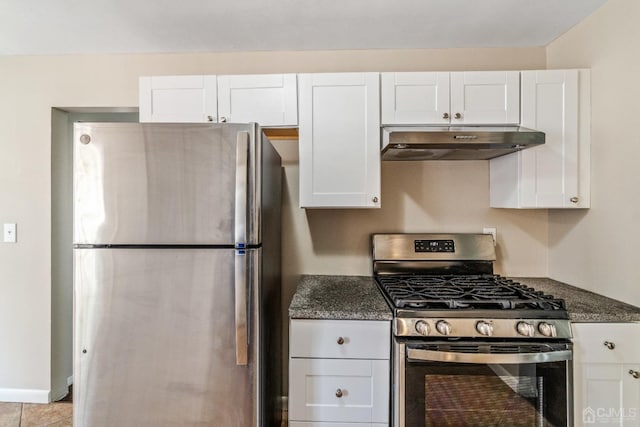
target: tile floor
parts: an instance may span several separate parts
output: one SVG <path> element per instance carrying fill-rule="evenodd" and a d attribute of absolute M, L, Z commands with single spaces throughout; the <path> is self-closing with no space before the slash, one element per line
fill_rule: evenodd
<path fill-rule="evenodd" d="M 71 394 L 64 400 L 50 404 L 8 403 L 0 402 L 0 427 L 72 427 L 72 409 Z M 283 415 L 283 419 L 281 427 L 288 427 L 287 416 L 286 411 Z"/>
<path fill-rule="evenodd" d="M 72 403 L 68 401 L 61 401 L 50 404 L 10 403 L 4 403 L 0 402 L 0 427 L 72 427 Z"/>

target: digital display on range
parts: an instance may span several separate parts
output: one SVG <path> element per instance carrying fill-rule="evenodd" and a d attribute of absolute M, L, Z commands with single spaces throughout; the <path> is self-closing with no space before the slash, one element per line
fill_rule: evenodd
<path fill-rule="evenodd" d="M 454 241 L 452 240 L 415 240 L 414 243 L 415 248 L 415 252 L 455 252 Z"/>

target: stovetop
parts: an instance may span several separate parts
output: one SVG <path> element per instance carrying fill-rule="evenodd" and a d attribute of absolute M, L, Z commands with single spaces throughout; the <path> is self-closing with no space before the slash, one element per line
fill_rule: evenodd
<path fill-rule="evenodd" d="M 492 273 L 496 257 L 493 239 L 489 235 L 471 234 L 374 234 L 373 239 L 373 272 L 380 289 L 394 312 L 394 336 L 401 337 L 451 338 L 524 339 L 567 339 L 572 336 L 565 301 Z"/>
<path fill-rule="evenodd" d="M 381 288 L 395 308 L 401 309 L 422 310 L 517 310 L 520 316 L 528 310 L 543 311 L 567 311 L 564 300 L 559 299 L 497 275 L 396 275 L 377 276 L 377 280 Z"/>
<path fill-rule="evenodd" d="M 394 335 L 404 337 L 457 338 L 466 337 L 537 339 L 559 339 L 571 337 L 570 325 L 564 300 L 540 292 L 509 279 L 494 275 L 433 276 L 429 275 L 377 275 L 376 280 L 381 290 L 394 312 Z"/>

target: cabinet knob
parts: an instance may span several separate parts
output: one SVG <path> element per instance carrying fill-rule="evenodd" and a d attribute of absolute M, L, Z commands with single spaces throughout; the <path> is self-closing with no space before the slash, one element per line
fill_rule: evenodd
<path fill-rule="evenodd" d="M 207 121 L 212 122 L 213 122 L 213 117 L 210 115 L 207 116 Z"/>
<path fill-rule="evenodd" d="M 345 342 L 344 338 L 343 337 L 339 337 L 337 341 L 338 346 L 339 345 L 343 345 Z"/>
<path fill-rule="evenodd" d="M 372 199 L 373 203 L 378 203 L 379 199 L 377 196 L 374 196 Z"/>
<path fill-rule="evenodd" d="M 638 371 L 633 370 L 629 370 L 629 374 L 634 378 L 636 379 L 640 378 L 640 372 Z"/>
<path fill-rule="evenodd" d="M 605 341 L 603 344 L 610 350 L 616 349 L 615 348 L 615 344 L 613 342 Z"/>
<path fill-rule="evenodd" d="M 443 115 L 443 119 L 449 119 L 449 113 L 445 112 Z"/>
<path fill-rule="evenodd" d="M 222 115 L 219 119 L 219 122 L 224 123 L 228 122 L 227 121 L 227 118 L 223 116 Z"/>
<path fill-rule="evenodd" d="M 577 197 L 571 197 L 570 200 L 570 202 L 574 203 L 574 204 L 579 202 L 579 198 Z"/>
<path fill-rule="evenodd" d="M 337 398 L 339 398 L 343 397 L 343 391 L 341 389 L 337 389 L 335 394 Z"/>
<path fill-rule="evenodd" d="M 462 118 L 462 114 L 460 113 L 456 113 L 454 117 L 456 119 L 460 119 Z"/>

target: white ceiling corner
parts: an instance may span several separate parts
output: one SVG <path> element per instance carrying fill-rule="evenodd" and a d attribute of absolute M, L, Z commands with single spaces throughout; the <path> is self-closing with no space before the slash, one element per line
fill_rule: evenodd
<path fill-rule="evenodd" d="M 341 49 L 503 47 L 544 46 L 602 6 L 607 0 L 298 0 L 180 0 L 0 0 L 0 55 L 169 52 L 312 50 Z"/>

